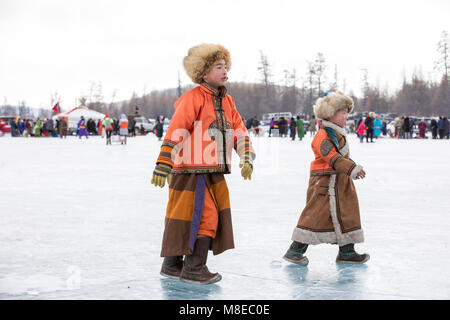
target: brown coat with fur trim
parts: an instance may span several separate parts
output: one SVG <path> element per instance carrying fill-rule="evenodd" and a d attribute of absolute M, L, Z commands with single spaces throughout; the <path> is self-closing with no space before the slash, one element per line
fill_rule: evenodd
<path fill-rule="evenodd" d="M 342 245 L 353 243 L 363 242 L 364 238 L 361 226 L 358 200 L 356 190 L 352 180 L 362 168 L 349 159 L 349 150 L 345 135 L 336 131 L 339 145 L 339 151 L 334 145 L 324 128 L 320 128 L 312 142 L 312 148 L 316 158 L 311 165 L 311 174 L 308 187 L 306 205 L 293 232 L 292 240 L 307 244 L 329 243 Z M 324 125 L 328 123 L 323 120 Z"/>

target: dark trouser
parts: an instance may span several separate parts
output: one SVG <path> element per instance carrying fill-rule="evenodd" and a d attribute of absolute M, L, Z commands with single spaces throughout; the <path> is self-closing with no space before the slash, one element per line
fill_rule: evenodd
<path fill-rule="evenodd" d="M 107 146 L 109 144 L 111 144 L 111 140 L 112 130 L 106 130 L 106 142 Z"/>
<path fill-rule="evenodd" d="M 444 129 L 440 129 L 438 130 L 439 134 L 439 138 L 442 139 L 444 138 L 445 134 L 445 130 Z"/>
<path fill-rule="evenodd" d="M 367 129 L 366 141 L 367 143 L 369 139 L 369 137 L 372 142 L 373 140 L 373 136 L 374 130 L 372 129 Z"/>

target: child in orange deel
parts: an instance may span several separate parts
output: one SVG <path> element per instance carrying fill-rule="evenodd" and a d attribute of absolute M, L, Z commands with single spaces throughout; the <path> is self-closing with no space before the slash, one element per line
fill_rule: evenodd
<path fill-rule="evenodd" d="M 163 187 L 167 177 L 169 185 L 169 199 L 166 210 L 165 227 L 162 243 L 161 255 L 164 259 L 160 275 L 188 282 L 207 284 L 221 280 L 221 274 L 209 272 L 206 263 L 209 249 L 216 255 L 234 247 L 229 194 L 224 174 L 231 173 L 231 152 L 233 147 L 240 157 L 241 175 L 246 179 L 251 179 L 255 155 L 251 145 L 248 132 L 237 110 L 233 99 L 226 91 L 225 84 L 228 79 L 227 73 L 231 66 L 230 52 L 221 45 L 209 44 L 201 44 L 190 49 L 183 62 L 188 75 L 198 86 L 184 93 L 175 103 L 175 111 L 164 139 L 153 175 L 152 184 Z"/>
<path fill-rule="evenodd" d="M 358 254 L 354 248 L 354 244 L 364 242 L 364 237 L 361 225 L 359 207 L 357 195 L 353 180 L 365 178 L 365 172 L 362 167 L 349 158 L 349 144 L 347 139 L 345 127 L 348 113 L 352 112 L 354 104 L 352 99 L 339 92 L 328 92 L 323 98 L 319 98 L 314 107 L 315 116 L 321 120 L 321 126 L 311 143 L 315 158 L 310 167 L 310 175 L 306 203 L 292 236 L 293 241 L 283 258 L 289 262 L 301 265 L 307 265 L 309 261 L 304 254 L 309 245 L 315 245 L 323 243 L 336 244 L 340 247 L 336 259 L 336 263 L 359 264 L 367 262 L 370 258 L 368 254 Z"/>

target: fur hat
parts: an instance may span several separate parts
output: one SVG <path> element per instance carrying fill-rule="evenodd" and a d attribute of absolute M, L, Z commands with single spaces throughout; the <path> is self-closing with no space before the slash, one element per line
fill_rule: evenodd
<path fill-rule="evenodd" d="M 337 91 L 338 92 L 328 92 L 322 97 L 318 99 L 313 107 L 315 116 L 320 119 L 328 119 L 336 114 L 339 110 L 344 110 L 351 114 L 354 108 L 354 103 L 352 99 L 341 92 Z"/>
<path fill-rule="evenodd" d="M 231 60 L 229 51 L 221 45 L 217 44 L 200 44 L 189 49 L 188 54 L 183 60 L 183 64 L 188 76 L 191 78 L 194 83 L 201 83 L 204 75 L 207 74 L 216 61 L 224 58 L 228 72 L 231 67 Z"/>

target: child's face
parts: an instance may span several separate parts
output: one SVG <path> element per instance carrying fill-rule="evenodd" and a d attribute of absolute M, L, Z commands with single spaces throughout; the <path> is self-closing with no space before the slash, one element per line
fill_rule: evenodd
<path fill-rule="evenodd" d="M 227 67 L 224 59 L 221 59 L 216 62 L 210 70 L 203 78 L 207 83 L 215 87 L 225 86 L 224 85 L 228 79 L 227 74 Z"/>
<path fill-rule="evenodd" d="M 344 110 L 340 110 L 332 117 L 328 120 L 336 124 L 341 127 L 344 127 L 347 121 L 347 119 L 348 113 Z"/>

